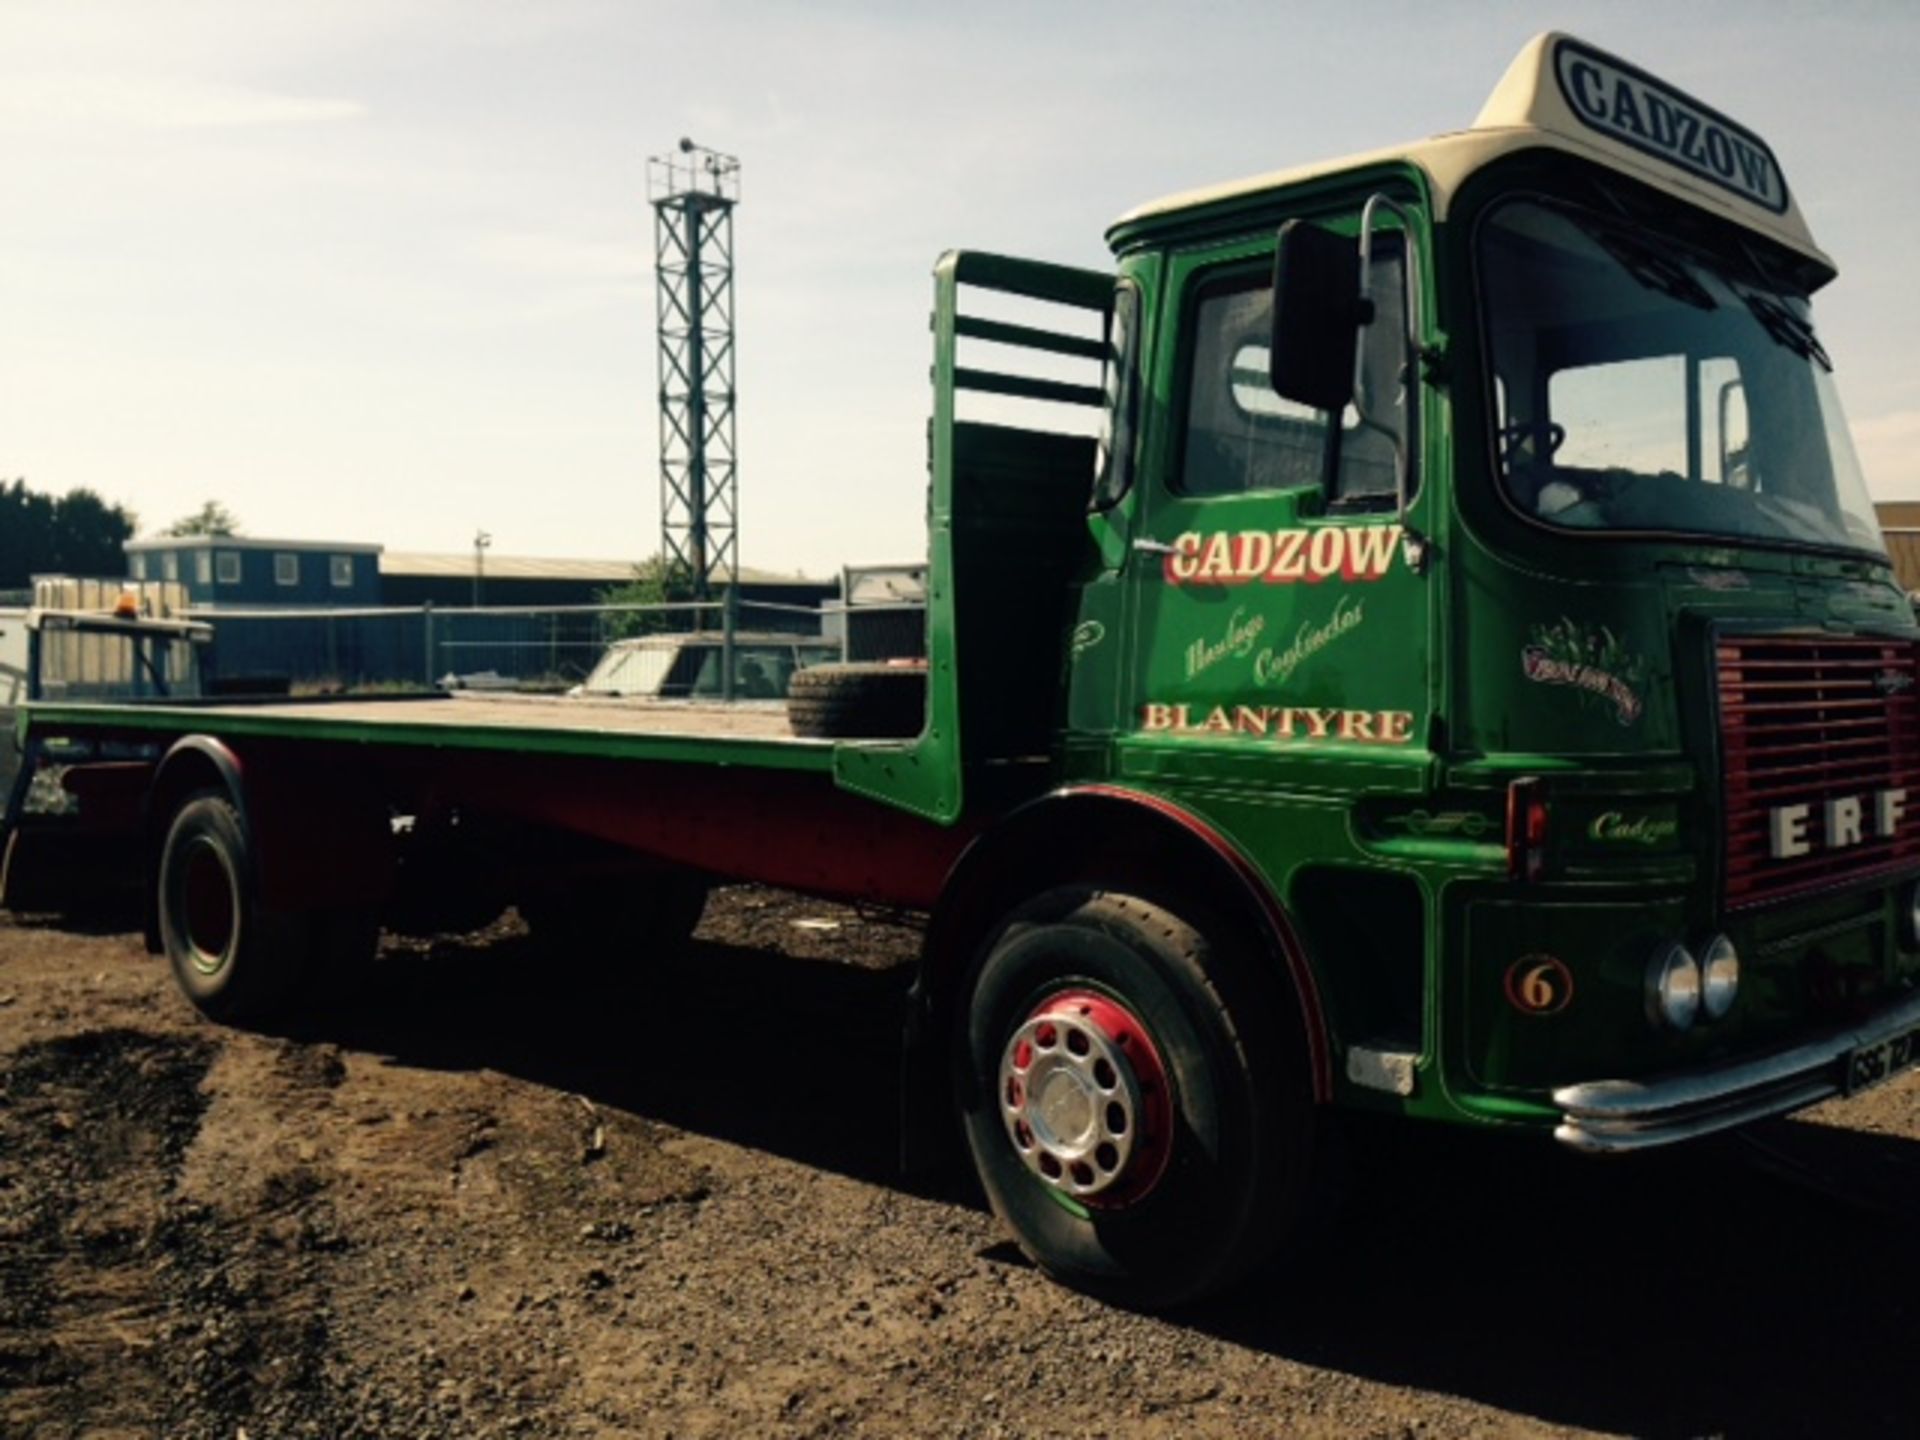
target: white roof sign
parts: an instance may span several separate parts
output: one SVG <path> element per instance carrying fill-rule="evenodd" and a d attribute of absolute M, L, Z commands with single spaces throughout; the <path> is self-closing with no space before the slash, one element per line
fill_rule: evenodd
<path fill-rule="evenodd" d="M 1527 151 L 1556 151 L 1607 166 L 1805 255 L 1829 278 L 1835 267 L 1815 244 L 1771 148 L 1752 131 L 1642 70 L 1565 34 L 1549 32 L 1531 40 L 1509 66 L 1470 129 L 1411 144 L 1185 192 L 1138 208 L 1116 221 L 1115 232 L 1143 221 L 1188 214 L 1198 207 L 1251 196 L 1359 168 L 1396 162 L 1417 165 L 1427 176 L 1434 216 L 1445 219 L 1456 191 L 1480 170 L 1507 155 Z"/>
<path fill-rule="evenodd" d="M 1552 46 L 1552 63 L 1561 93 L 1576 120 L 1610 138 L 1677 167 L 1780 215 L 1787 209 L 1786 187 L 1777 161 L 1759 136 L 1654 78 L 1568 37 L 1557 37 Z"/>

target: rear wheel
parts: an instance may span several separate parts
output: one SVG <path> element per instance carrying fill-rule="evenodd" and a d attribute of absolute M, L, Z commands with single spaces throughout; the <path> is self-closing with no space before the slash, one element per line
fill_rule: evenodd
<path fill-rule="evenodd" d="M 207 1016 L 227 1023 L 253 1023 L 270 1017 L 284 1006 L 305 976 L 312 951 L 313 931 L 293 917 L 260 904 L 254 858 L 246 828 L 236 807 L 224 793 L 208 791 L 189 796 L 176 811 L 164 841 L 158 871 L 158 929 L 181 991 Z"/>
<path fill-rule="evenodd" d="M 1067 1284 L 1125 1303 L 1153 1309 L 1192 1301 L 1238 1281 L 1274 1251 L 1299 1212 L 1309 1183 L 1314 1117 L 1304 1069 L 1281 1007 L 1240 956 L 1172 910 L 1136 897 L 1077 888 L 1052 891 L 1018 911 L 975 961 L 958 1047 L 958 1088 L 970 1149 L 992 1205 L 1036 1264 Z"/>

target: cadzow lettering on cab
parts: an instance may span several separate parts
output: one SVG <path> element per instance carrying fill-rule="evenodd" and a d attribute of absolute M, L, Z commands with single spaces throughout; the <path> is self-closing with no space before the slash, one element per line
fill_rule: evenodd
<path fill-rule="evenodd" d="M 1577 117 L 1595 129 L 1654 154 L 1774 211 L 1784 209 L 1785 191 L 1774 157 L 1757 137 L 1658 82 L 1573 42 L 1564 42 L 1558 47 L 1556 68 L 1561 85 Z"/>
<path fill-rule="evenodd" d="M 1388 523 L 1354 526 L 1181 534 L 1166 559 L 1164 573 L 1168 584 L 1231 585 L 1258 582 L 1268 584 L 1316 583 L 1335 578 L 1345 581 L 1376 581 L 1387 575 L 1400 548 L 1402 527 Z"/>

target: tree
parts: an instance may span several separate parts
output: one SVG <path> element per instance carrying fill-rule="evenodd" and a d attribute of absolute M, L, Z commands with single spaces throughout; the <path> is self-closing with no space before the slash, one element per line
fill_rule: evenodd
<path fill-rule="evenodd" d="M 137 519 L 120 505 L 108 503 L 94 491 L 80 487 L 54 502 L 51 533 L 54 568 L 61 573 L 79 576 L 120 576 L 126 574 L 125 542 L 134 536 Z"/>
<path fill-rule="evenodd" d="M 53 498 L 29 490 L 21 478 L 0 485 L 0 588 L 25 589 L 35 571 L 46 572 L 52 569 L 49 542 L 53 504 Z"/>
<path fill-rule="evenodd" d="M 208 499 L 196 512 L 172 522 L 162 533 L 169 537 L 209 536 L 220 537 L 240 534 L 240 523 L 237 517 L 217 500 Z"/>
<path fill-rule="evenodd" d="M 601 590 L 598 596 L 600 603 L 606 605 L 659 605 L 684 603 L 693 600 L 694 588 L 691 573 L 684 565 L 655 554 L 635 566 L 633 579 L 622 585 Z M 635 635 L 696 628 L 691 622 L 698 612 L 643 611 L 618 613 L 607 617 L 607 637 L 617 639 Z"/>
<path fill-rule="evenodd" d="M 109 503 L 91 489 L 77 488 L 58 498 L 30 490 L 22 479 L 0 484 L 0 589 L 24 589 L 35 574 L 61 574 L 117 578 L 127 573 L 123 544 L 132 537 L 138 521 L 124 506 Z"/>

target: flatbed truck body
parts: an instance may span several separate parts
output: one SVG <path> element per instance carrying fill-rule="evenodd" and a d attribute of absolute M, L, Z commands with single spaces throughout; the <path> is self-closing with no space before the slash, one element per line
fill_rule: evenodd
<path fill-rule="evenodd" d="M 296 830 L 342 788 L 379 796 L 408 815 L 460 811 L 584 836 L 700 871 L 852 900 L 931 910 L 968 831 L 936 825 L 846 793 L 834 783 L 834 742 L 793 736 L 783 707 L 456 694 L 422 697 L 127 706 L 85 705 L 35 707 L 35 734 L 69 730 L 124 748 L 144 745 L 162 758 L 187 741 L 177 763 L 196 750 L 237 768 L 244 788 L 248 771 L 299 776 L 307 799 L 289 805 L 283 828 Z M 286 871 L 310 877 L 322 896 L 333 887 L 326 854 L 310 854 Z M 128 779 L 143 805 L 147 776 L 135 769 Z"/>
<path fill-rule="evenodd" d="M 1852 453 L 1807 299 L 1833 276 L 1768 145 L 1748 129 L 1644 71 L 1562 34 L 1523 50 L 1471 129 L 1409 146 L 1171 197 L 1114 225 L 1112 274 L 956 251 L 936 268 L 924 724 L 912 737 L 796 739 L 773 710 L 613 709 L 462 701 L 28 706 L 20 728 L 30 766 L 61 763 L 79 815 L 9 815 L 7 902 L 61 825 L 140 836 L 154 941 L 208 1014 L 243 1020 L 293 997 L 295 972 L 348 974 L 373 917 L 438 894 L 513 904 L 576 952 L 685 936 L 709 880 L 752 879 L 930 912 L 907 1028 L 908 1092 L 951 1099 L 988 1196 L 1030 1255 L 1068 1282 L 1139 1304 L 1175 1304 L 1235 1282 L 1297 1230 L 1341 1110 L 1550 1135 L 1576 1151 L 1630 1151 L 1688 1139 L 1880 1082 L 1920 1059 L 1920 654 Z"/>

